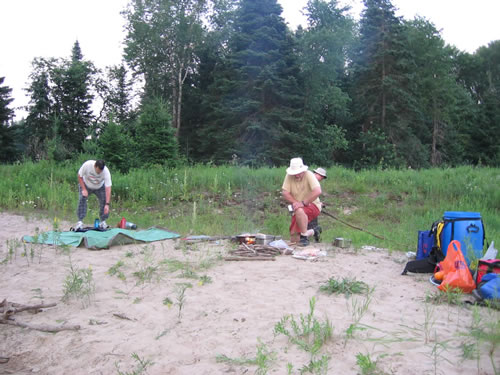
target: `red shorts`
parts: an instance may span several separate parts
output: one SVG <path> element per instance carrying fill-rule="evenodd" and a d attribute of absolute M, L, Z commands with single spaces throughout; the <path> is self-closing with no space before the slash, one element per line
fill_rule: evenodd
<path fill-rule="evenodd" d="M 315 204 L 310 204 L 307 206 L 303 207 L 303 209 L 306 214 L 308 218 L 308 222 L 309 222 L 318 216 L 319 216 L 320 212 L 320 211 Z M 293 215 L 291 220 L 290 231 L 291 234 L 296 233 L 300 233 L 300 230 L 296 222 L 296 217 L 297 216 Z"/>

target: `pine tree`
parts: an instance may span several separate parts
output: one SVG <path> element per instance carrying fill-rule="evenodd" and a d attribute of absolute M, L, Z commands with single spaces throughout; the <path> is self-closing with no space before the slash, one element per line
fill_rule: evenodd
<path fill-rule="evenodd" d="M 204 150 L 218 162 L 229 161 L 234 154 L 249 165 L 272 164 L 281 164 L 290 158 L 291 152 L 302 152 L 300 140 L 302 98 L 297 80 L 299 69 L 294 55 L 295 43 L 281 16 L 282 8 L 275 0 L 241 0 L 236 12 L 233 35 L 229 42 L 230 51 L 225 69 L 220 71 L 211 89 L 211 99 L 209 103 L 213 114 L 208 125 L 203 131 L 205 140 Z"/>
<path fill-rule="evenodd" d="M 483 163 L 496 166 L 500 165 L 500 142 L 498 142 L 498 135 L 500 131 L 500 41 L 493 41 L 487 46 L 480 47 L 474 54 L 463 53 L 459 55 L 458 62 L 459 80 L 467 90 L 475 104 L 476 112 L 471 122 L 462 128 L 462 134 L 467 138 L 466 153 L 468 160 L 474 163 Z"/>
<path fill-rule="evenodd" d="M 408 150 L 406 155 L 412 158 L 412 165 L 418 167 L 436 166 L 453 160 L 460 154 L 458 145 L 460 141 L 457 137 L 457 115 L 460 111 L 458 104 L 464 93 L 462 88 L 457 84 L 454 65 L 455 53 L 453 49 L 445 44 L 439 33 L 433 24 L 420 17 L 410 22 L 406 22 L 406 30 L 408 34 L 408 42 L 406 48 L 413 63 L 411 84 L 410 85 L 418 110 L 413 117 L 411 123 L 411 131 L 413 135 L 415 146 Z M 448 151 L 446 145 L 450 143 L 454 144 L 453 148 Z"/>
<path fill-rule="evenodd" d="M 63 65 L 59 66 L 54 69 L 52 79 L 54 83 L 53 95 L 55 104 L 54 115 L 58 118 L 56 130 L 62 141 L 62 147 L 66 148 L 68 153 L 78 152 L 82 150 L 83 142 L 89 130 L 91 129 L 93 116 L 91 109 L 91 105 L 93 100 L 93 96 L 90 90 L 95 69 L 90 62 L 83 60 L 83 55 L 78 41 L 76 41 L 72 49 L 72 55 L 70 61 L 64 61 Z"/>
<path fill-rule="evenodd" d="M 12 89 L 7 86 L 2 86 L 6 77 L 0 77 L 0 162 L 9 162 L 15 160 L 16 149 L 14 142 L 14 136 L 12 127 L 10 126 L 10 122 L 14 114 L 14 112 L 9 106 L 13 100 L 10 96 Z"/>
<path fill-rule="evenodd" d="M 162 99 L 154 98 L 143 103 L 137 123 L 136 128 L 136 136 L 135 141 L 137 146 L 135 150 L 138 156 L 139 162 L 148 165 L 156 164 L 174 166 L 178 161 L 178 144 L 174 129 L 172 126 L 172 118 L 167 105 Z"/>
<path fill-rule="evenodd" d="M 325 1 L 321 0 L 310 0 L 305 10 L 308 20 L 308 26 L 306 30 L 298 29 L 296 34 L 299 41 L 299 59 L 304 90 L 304 121 L 309 124 L 308 132 L 304 139 L 310 151 L 306 153 L 308 162 L 324 165 L 330 165 L 336 151 L 340 149 L 345 149 L 347 145 L 341 125 L 345 125 L 350 119 L 350 114 L 348 110 L 350 99 L 343 86 L 347 63 L 347 51 L 354 40 L 354 22 L 347 14 L 348 8 L 340 8 L 336 0 Z"/>
<path fill-rule="evenodd" d="M 27 156 L 37 160 L 44 159 L 47 155 L 47 143 L 49 139 L 53 138 L 53 102 L 50 84 L 50 71 L 54 64 L 54 60 L 34 59 L 33 64 L 33 71 L 30 75 L 31 83 L 27 90 L 30 96 L 29 103 L 27 107 L 28 113 L 24 126 L 26 134 L 25 144 L 27 148 L 25 152 Z"/>
<path fill-rule="evenodd" d="M 408 129 L 415 106 L 408 85 L 410 66 L 404 45 L 405 37 L 400 19 L 395 16 L 395 9 L 389 0 L 364 0 L 365 7 L 360 23 L 360 46 L 353 58 L 352 72 L 354 85 L 351 94 L 353 101 L 353 111 L 358 117 L 355 123 L 356 127 L 353 136 L 358 139 L 357 134 L 369 132 L 376 134 L 379 142 L 381 135 L 385 138 L 385 142 L 389 143 L 400 157 L 405 157 L 408 144 L 412 139 L 411 133 Z M 394 155 L 364 155 L 371 160 L 378 158 L 378 163 L 386 164 L 388 157 L 392 159 Z M 367 143 L 360 143 L 359 148 L 362 156 L 366 149 Z M 396 161 L 397 165 L 405 161 Z M 392 149 L 386 147 L 382 149 Z"/>
<path fill-rule="evenodd" d="M 129 134 L 124 128 L 124 125 L 115 123 L 111 117 L 98 139 L 99 149 L 103 158 L 107 164 L 125 174 L 131 167 L 135 166 L 139 158 L 139 154 L 135 152 L 136 148 L 135 142 Z"/>

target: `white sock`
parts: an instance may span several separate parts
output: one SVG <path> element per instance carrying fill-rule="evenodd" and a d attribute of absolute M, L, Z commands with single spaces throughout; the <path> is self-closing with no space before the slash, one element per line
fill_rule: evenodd
<path fill-rule="evenodd" d="M 308 237 L 314 235 L 314 230 L 312 229 L 307 230 L 305 233 L 301 233 L 302 236 Z"/>

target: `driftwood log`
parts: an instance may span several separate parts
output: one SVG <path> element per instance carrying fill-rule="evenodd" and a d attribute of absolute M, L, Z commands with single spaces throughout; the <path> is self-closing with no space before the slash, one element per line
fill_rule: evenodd
<path fill-rule="evenodd" d="M 243 243 L 235 250 L 230 250 L 229 252 L 230 256 L 223 258 L 227 261 L 264 260 L 269 260 L 274 261 L 276 256 L 281 254 L 280 249 L 267 245 L 248 245 Z"/>
<path fill-rule="evenodd" d="M 25 305 L 16 303 L 12 303 L 4 299 L 0 304 L 0 324 L 6 324 L 47 332 L 57 332 L 65 330 L 80 330 L 80 325 L 68 325 L 54 326 L 50 325 L 25 323 L 17 321 L 13 318 L 14 314 L 24 311 L 29 311 L 33 313 L 41 312 L 43 308 L 54 307 L 57 303 L 30 305 Z"/>
<path fill-rule="evenodd" d="M 241 256 L 228 256 L 223 258 L 226 261 L 274 261 L 277 259 L 274 257 L 265 257 L 253 256 L 249 257 Z"/>

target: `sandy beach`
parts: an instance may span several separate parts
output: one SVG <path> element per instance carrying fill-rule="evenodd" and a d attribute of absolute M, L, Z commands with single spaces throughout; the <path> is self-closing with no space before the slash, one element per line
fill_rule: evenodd
<path fill-rule="evenodd" d="M 359 358 L 368 358 L 376 364 L 376 374 L 494 374 L 493 364 L 500 370 L 500 348 L 490 357 L 491 342 L 475 340 L 469 333 L 475 324 L 486 327 L 500 320 L 500 312 L 484 307 L 476 308 L 476 321 L 473 306 L 426 303 L 426 297 L 438 292 L 427 274 L 400 276 L 407 259 L 406 254 L 379 249 L 339 249 L 328 243 L 311 244 L 311 248 L 324 251 L 325 255 L 313 261 L 296 259 L 289 255 L 278 255 L 275 261 L 224 261 L 224 256 L 238 245 L 226 240 L 192 243 L 179 239 L 112 247 L 107 250 L 95 251 L 80 247 L 65 249 L 52 246 L 21 243 L 22 236 L 52 230 L 54 224 L 49 220 L 6 213 L 0 213 L 0 300 L 26 305 L 57 303 L 35 314 L 25 311 L 17 313 L 11 318 L 27 324 L 62 327 L 79 326 L 79 330 L 64 330 L 54 333 L 0 323 L 0 374 L 251 374 L 256 373 L 283 374 L 292 373 L 362 374 Z M 332 335 L 316 354 L 306 351 L 283 334 L 275 333 L 277 323 L 294 320 L 301 324 L 300 318 L 310 315 L 310 301 L 315 301 L 314 319 L 321 324 L 332 324 Z M 327 294 L 318 289 L 331 278 L 341 280 L 347 278 L 363 281 L 374 291 L 368 295 Z M 84 269 L 95 290 L 83 296 L 64 298 L 68 275 Z M 323 358 L 327 364 L 323 368 L 307 372 L 305 368 Z M 264 368 L 244 361 L 254 359 L 258 355 L 267 357 Z M 72 223 L 62 222 L 60 228 L 68 231 Z"/>

